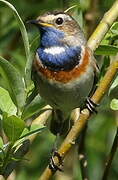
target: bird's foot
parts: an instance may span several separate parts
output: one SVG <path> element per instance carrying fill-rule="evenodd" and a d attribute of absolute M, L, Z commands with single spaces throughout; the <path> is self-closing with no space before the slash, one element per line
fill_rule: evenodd
<path fill-rule="evenodd" d="M 58 152 L 57 151 L 53 151 L 53 154 L 50 159 L 49 168 L 50 169 L 54 172 L 58 171 L 56 170 L 63 172 L 63 170 L 59 167 L 62 166 L 63 166 L 63 162 L 62 158 Z M 59 162 L 59 165 L 56 165 L 55 162 L 54 158 L 57 157 Z"/>
<path fill-rule="evenodd" d="M 88 97 L 86 100 L 86 106 L 88 110 L 92 113 L 94 112 L 97 113 L 96 107 L 99 105 L 95 103 Z"/>

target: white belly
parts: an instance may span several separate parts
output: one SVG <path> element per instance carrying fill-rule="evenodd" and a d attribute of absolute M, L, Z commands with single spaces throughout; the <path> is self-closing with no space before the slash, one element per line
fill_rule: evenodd
<path fill-rule="evenodd" d="M 40 95 L 44 98 L 46 102 L 54 108 L 62 110 L 64 112 L 69 112 L 73 109 L 77 107 L 82 107 L 91 90 L 92 90 L 94 78 L 94 74 L 93 69 L 91 66 L 86 74 L 86 76 L 81 74 L 81 78 L 78 78 L 68 83 L 62 83 L 55 81 L 52 82 L 51 80 L 49 81 L 40 75 L 38 74 L 37 82 L 38 82 L 39 91 Z"/>

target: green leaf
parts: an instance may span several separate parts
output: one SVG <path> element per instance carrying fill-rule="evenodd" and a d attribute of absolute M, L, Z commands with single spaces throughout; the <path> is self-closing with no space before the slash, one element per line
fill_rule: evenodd
<path fill-rule="evenodd" d="M 13 114 L 15 115 L 17 111 L 17 109 L 13 102 L 12 101 L 10 96 L 9 95 L 8 91 L 0 87 L 0 109 L 2 112 L 6 112 L 10 115 L 14 115 Z"/>
<path fill-rule="evenodd" d="M 30 104 L 26 106 L 22 114 L 22 119 L 26 120 L 27 119 L 37 113 L 40 112 L 41 108 L 42 108 L 46 105 L 43 99 L 38 95 L 37 95 Z"/>
<path fill-rule="evenodd" d="M 96 49 L 95 54 L 98 55 L 116 55 L 118 52 L 118 47 L 110 45 L 101 45 Z"/>
<path fill-rule="evenodd" d="M 115 22 L 110 29 L 110 30 L 113 34 L 117 34 L 118 36 L 118 22 Z"/>
<path fill-rule="evenodd" d="M 108 94 L 110 97 L 110 99 L 117 99 L 118 97 L 118 75 L 113 82 L 108 92 Z"/>
<path fill-rule="evenodd" d="M 24 138 L 26 141 L 26 137 L 27 137 L 37 134 L 41 132 L 45 129 L 47 128 L 47 127 L 43 125 L 38 125 L 34 124 L 29 127 L 24 128 L 24 129 L 18 141 L 16 141 L 16 144 L 15 142 L 14 147 L 18 147 L 20 145 L 24 142 Z"/>
<path fill-rule="evenodd" d="M 0 147 L 2 150 L 3 146 L 3 141 L 1 137 L 0 138 Z"/>
<path fill-rule="evenodd" d="M 111 109 L 114 110 L 118 110 L 118 99 L 113 99 L 110 104 Z"/>
<path fill-rule="evenodd" d="M 118 86 L 118 75 L 112 84 L 110 88 L 109 93 L 116 87 Z"/>
<path fill-rule="evenodd" d="M 39 34 L 34 37 L 33 35 L 32 39 L 33 39 L 31 43 L 30 44 L 30 48 L 32 52 L 32 55 L 34 51 L 35 52 L 39 44 L 40 36 Z"/>
<path fill-rule="evenodd" d="M 25 137 L 29 136 L 42 132 L 42 130 L 46 129 L 46 127 L 42 125 L 38 126 L 35 124 L 34 124 L 30 126 L 30 128 L 29 132 L 27 128 L 25 128 L 20 138 L 21 139 Z"/>
<path fill-rule="evenodd" d="M 5 82 L 7 86 L 7 90 L 8 90 L 11 97 L 15 105 L 21 110 L 25 103 L 26 96 L 25 95 L 25 89 L 24 82 L 20 74 L 16 68 L 5 59 L 1 57 L 0 58 L 0 73 L 4 79 Z"/>
<path fill-rule="evenodd" d="M 4 3 L 6 5 L 12 10 L 14 15 L 16 19 L 21 32 L 24 44 L 26 56 L 27 57 L 26 72 L 26 78 L 27 84 L 29 83 L 31 74 L 31 68 L 32 60 L 30 56 L 30 52 L 29 43 L 27 32 L 24 24 L 22 20 L 14 6 L 10 3 L 4 0 L 0 0 L 0 2 Z"/>
<path fill-rule="evenodd" d="M 7 136 L 9 140 L 9 141 L 14 142 L 19 139 L 19 138 L 23 131 L 25 127 L 25 125 L 24 121 L 20 118 L 14 115 L 10 116 L 7 116 L 7 114 L 4 114 L 3 119 L 3 128 L 5 132 L 5 133 Z"/>
<path fill-rule="evenodd" d="M 0 146 L 0 167 L 4 166 L 3 165 L 3 162 L 5 157 L 5 153 L 2 146 L 2 149 Z M 0 172 L 1 172 L 1 171 L 0 170 Z"/>

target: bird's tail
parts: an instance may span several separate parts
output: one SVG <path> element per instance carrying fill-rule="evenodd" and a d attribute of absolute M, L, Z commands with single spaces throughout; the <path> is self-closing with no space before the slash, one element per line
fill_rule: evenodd
<path fill-rule="evenodd" d="M 51 120 L 50 127 L 51 132 L 55 135 L 59 134 L 62 135 L 66 135 L 68 132 L 70 128 L 70 117 L 69 115 L 65 115 L 61 110 L 55 109 L 57 110 L 53 110 L 52 116 Z"/>

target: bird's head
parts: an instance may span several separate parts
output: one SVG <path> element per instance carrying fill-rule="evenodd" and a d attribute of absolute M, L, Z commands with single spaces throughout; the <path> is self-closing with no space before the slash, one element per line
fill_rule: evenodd
<path fill-rule="evenodd" d="M 51 13 L 49 12 L 42 15 L 40 16 L 35 20 L 28 21 L 31 23 L 37 26 L 41 33 L 41 37 L 42 45 L 45 46 L 51 46 L 60 45 L 64 44 L 70 46 L 80 45 L 84 45 L 86 41 L 85 40 L 83 33 L 81 30 L 81 29 L 77 22 L 69 15 L 63 12 L 55 12 Z"/>
<path fill-rule="evenodd" d="M 28 21 L 31 23 L 37 26 L 40 31 L 41 36 L 40 37 L 40 44 L 38 50 L 37 48 L 37 53 L 42 65 L 47 68 L 54 71 L 67 70 L 73 69 L 73 68 L 81 62 L 82 57 L 86 42 L 84 35 L 80 27 L 76 21 L 69 15 L 63 12 L 55 12 L 51 13 L 47 13 L 38 17 L 36 20 L 34 20 Z"/>

